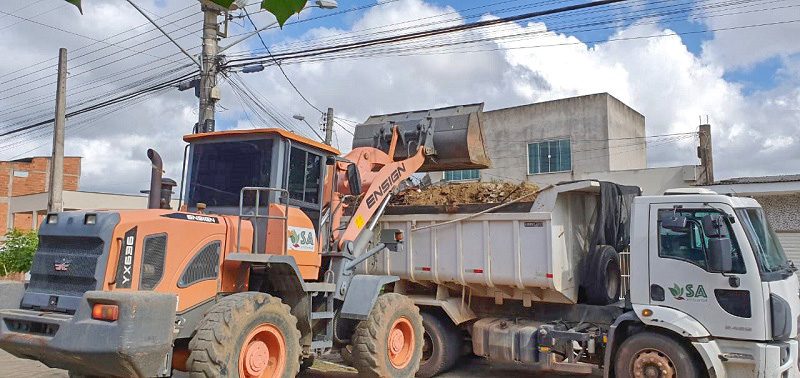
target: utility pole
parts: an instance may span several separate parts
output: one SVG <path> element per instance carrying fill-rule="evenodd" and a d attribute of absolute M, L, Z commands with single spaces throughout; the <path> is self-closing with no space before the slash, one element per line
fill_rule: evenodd
<path fill-rule="evenodd" d="M 325 144 L 332 145 L 332 141 L 334 122 L 334 108 L 329 107 L 326 114 L 325 137 Z"/>
<path fill-rule="evenodd" d="M 710 124 L 706 123 L 699 126 L 699 137 L 698 156 L 701 160 L 700 177 L 703 185 L 710 185 L 714 184 L 713 161 L 713 155 L 711 133 L 711 128 Z"/>
<path fill-rule="evenodd" d="M 64 141 L 66 98 L 67 55 L 66 48 L 60 48 L 59 55 L 56 98 L 52 155 L 50 164 L 48 196 L 48 213 L 63 211 L 63 181 L 64 159 Z"/>
<path fill-rule="evenodd" d="M 199 84 L 199 118 L 197 126 L 195 130 L 196 133 L 211 132 L 215 131 L 215 104 L 220 98 L 218 89 L 216 86 L 217 82 L 218 64 L 218 39 L 219 27 L 218 22 L 219 10 L 204 4 L 201 7 L 204 15 L 203 30 L 203 40 L 200 83 Z"/>

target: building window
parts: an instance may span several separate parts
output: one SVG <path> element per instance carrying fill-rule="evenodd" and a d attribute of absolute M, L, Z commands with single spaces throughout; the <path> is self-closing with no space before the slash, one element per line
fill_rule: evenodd
<path fill-rule="evenodd" d="M 452 182 L 463 181 L 476 181 L 480 179 L 480 172 L 476 169 L 471 170 L 466 170 L 444 171 L 444 180 Z"/>
<path fill-rule="evenodd" d="M 571 147 L 569 138 L 560 140 L 554 140 L 532 143 L 528 144 L 528 173 L 533 174 L 571 171 Z"/>

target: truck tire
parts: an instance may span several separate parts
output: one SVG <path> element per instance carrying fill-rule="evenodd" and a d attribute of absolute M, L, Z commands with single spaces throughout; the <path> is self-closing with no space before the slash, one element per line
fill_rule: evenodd
<path fill-rule="evenodd" d="M 295 377 L 300 368 L 300 332 L 297 328 L 297 320 L 290 312 L 290 308 L 278 299 L 267 294 L 258 292 L 244 292 L 230 295 L 220 300 L 204 317 L 189 344 L 190 355 L 187 361 L 187 366 L 191 377 L 262 377 L 286 378 Z"/>
<path fill-rule="evenodd" d="M 650 332 L 642 332 L 632 336 L 625 341 L 617 352 L 614 367 L 615 377 L 622 378 L 644 377 L 675 378 L 692 378 L 701 376 L 701 371 L 698 367 L 694 356 L 682 345 L 671 337 L 662 334 Z"/>
<path fill-rule="evenodd" d="M 460 357 L 463 349 L 463 336 L 460 330 L 450 321 L 430 313 L 422 312 L 422 321 L 424 329 L 422 357 L 419 369 L 416 374 L 417 377 L 428 378 L 433 377 L 446 371 L 453 367 Z"/>
<path fill-rule="evenodd" d="M 619 300 L 621 284 L 620 267 L 620 262 L 618 253 L 613 247 L 607 246 L 599 246 L 596 250 L 588 256 L 588 265 L 585 270 L 587 279 L 583 284 L 585 291 L 588 304 L 599 305 L 606 305 L 615 303 Z"/>
<path fill-rule="evenodd" d="M 422 354 L 423 326 L 419 310 L 409 298 L 396 293 L 387 293 L 379 296 L 367 319 L 359 322 L 354 333 L 352 352 L 353 366 L 359 371 L 359 377 L 390 378 L 409 378 L 414 376 L 419 367 Z"/>

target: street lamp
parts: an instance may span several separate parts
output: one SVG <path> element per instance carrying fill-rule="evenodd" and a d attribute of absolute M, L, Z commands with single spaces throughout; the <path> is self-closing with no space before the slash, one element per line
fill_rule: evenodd
<path fill-rule="evenodd" d="M 295 114 L 294 116 L 293 114 L 293 118 L 299 121 L 301 121 L 305 123 L 320 139 L 324 141 L 324 139 L 317 131 L 312 125 L 307 122 L 304 116 L 299 114 Z"/>
<path fill-rule="evenodd" d="M 278 24 L 276 21 L 266 26 L 265 26 L 245 35 L 228 45 L 229 46 L 221 47 L 218 51 L 218 53 L 221 53 L 233 46 L 246 40 L 256 35 L 262 31 L 273 27 Z M 335 0 L 316 0 L 314 5 L 309 5 L 303 9 L 312 8 L 329 9 L 333 9 L 337 8 L 338 4 Z"/>

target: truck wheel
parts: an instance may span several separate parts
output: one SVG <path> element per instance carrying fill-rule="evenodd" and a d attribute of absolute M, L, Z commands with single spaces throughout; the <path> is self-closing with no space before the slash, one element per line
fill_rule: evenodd
<path fill-rule="evenodd" d="M 613 247 L 607 246 L 599 246 L 589 257 L 586 272 L 587 279 L 584 285 L 588 303 L 596 305 L 607 305 L 619 301 L 621 283 L 619 255 Z"/>
<path fill-rule="evenodd" d="M 433 377 L 450 369 L 457 361 L 461 357 L 461 353 L 463 348 L 463 337 L 459 329 L 448 320 L 426 312 L 422 312 L 422 321 L 424 329 L 422 355 L 419 369 L 416 374 L 417 377 L 428 378 Z"/>
<path fill-rule="evenodd" d="M 290 309 L 278 299 L 267 294 L 256 292 L 244 292 L 230 295 L 222 299 L 206 314 L 197 331 L 189 343 L 190 355 L 187 361 L 187 367 L 192 377 L 238 377 L 245 378 L 256 377 L 285 378 L 294 377 L 300 370 L 300 333 L 297 327 L 297 319 L 290 313 Z"/>
<path fill-rule="evenodd" d="M 617 353 L 617 357 L 614 366 L 616 377 L 621 378 L 644 377 L 673 378 L 692 378 L 700 376 L 700 370 L 697 366 L 694 357 L 680 343 L 669 337 L 661 334 L 649 332 L 634 334 L 623 343 Z"/>
<path fill-rule="evenodd" d="M 359 372 L 359 377 L 404 378 L 413 377 L 419 367 L 422 354 L 423 326 L 419 310 L 410 299 L 402 295 L 394 293 L 389 293 L 379 296 L 367 319 L 359 322 L 354 333 L 352 353 L 353 365 Z"/>

